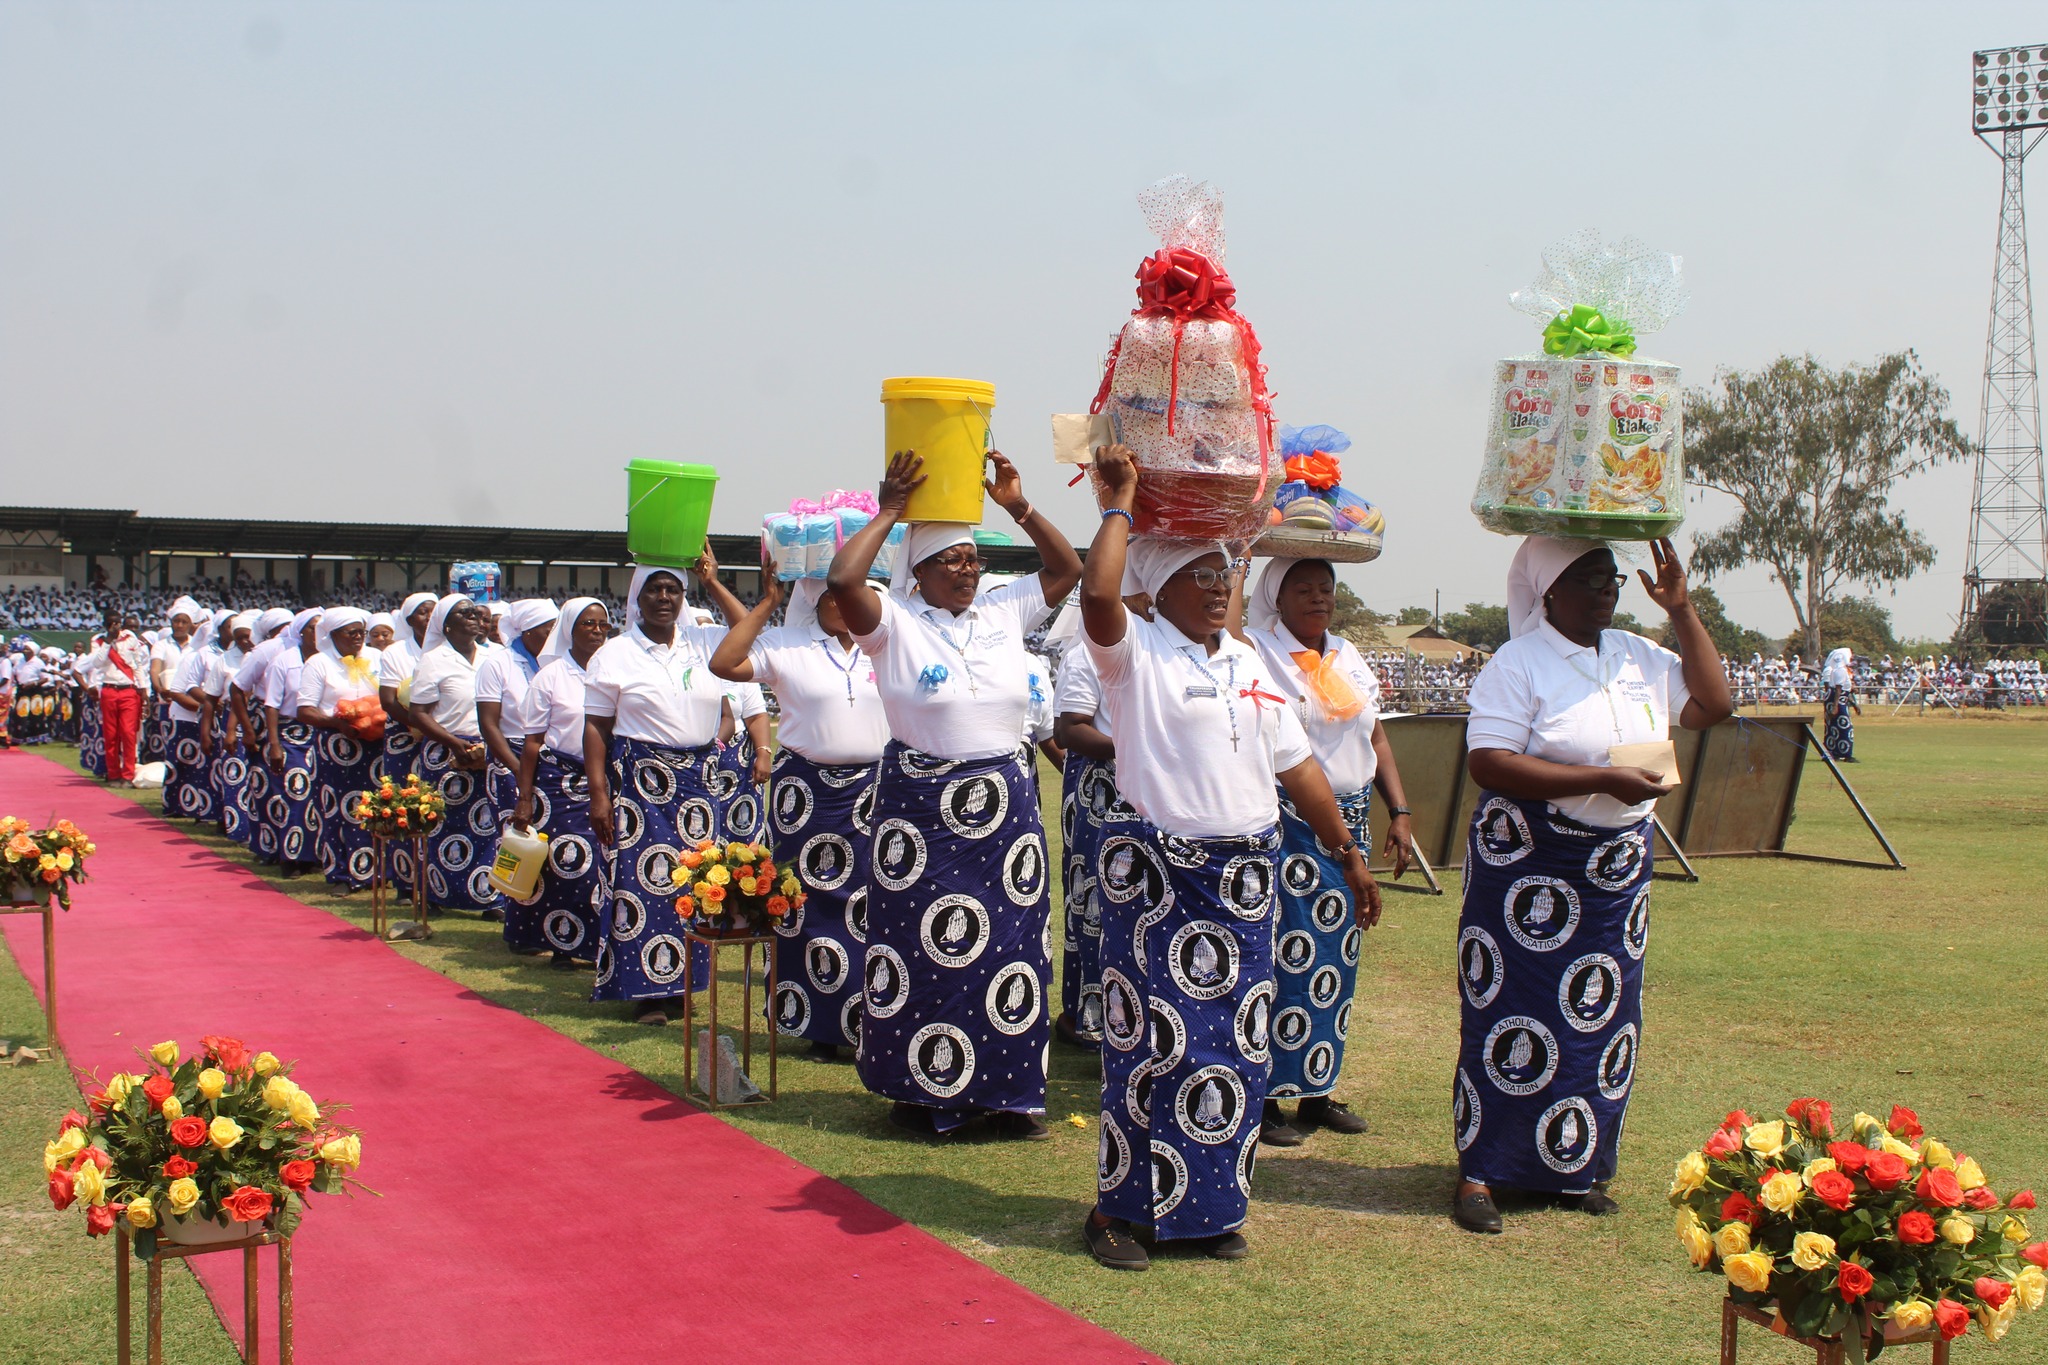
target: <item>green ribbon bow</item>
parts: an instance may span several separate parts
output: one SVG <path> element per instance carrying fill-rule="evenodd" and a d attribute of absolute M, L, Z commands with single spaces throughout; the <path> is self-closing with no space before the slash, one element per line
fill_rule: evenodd
<path fill-rule="evenodd" d="M 1548 354 L 1569 358 L 1583 351 L 1601 352 L 1626 357 L 1633 354 L 1636 344 L 1632 326 L 1624 321 L 1609 323 L 1599 311 L 1587 305 L 1577 305 L 1567 312 L 1561 312 L 1546 326 L 1543 336 L 1543 350 Z"/>

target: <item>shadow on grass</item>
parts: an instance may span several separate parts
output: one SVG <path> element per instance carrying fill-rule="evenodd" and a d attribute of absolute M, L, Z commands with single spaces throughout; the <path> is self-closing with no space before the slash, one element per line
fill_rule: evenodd
<path fill-rule="evenodd" d="M 1255 1198 L 1262 1202 L 1385 1215 L 1448 1218 L 1451 1198 L 1458 1178 L 1458 1168 L 1449 1162 L 1376 1167 L 1357 1165 L 1311 1156 L 1265 1158 L 1258 1163 L 1255 1180 Z"/>

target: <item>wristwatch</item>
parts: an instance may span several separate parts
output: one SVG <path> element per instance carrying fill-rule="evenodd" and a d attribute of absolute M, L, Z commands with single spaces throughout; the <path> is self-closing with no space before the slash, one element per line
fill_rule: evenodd
<path fill-rule="evenodd" d="M 1401 805 L 1394 805 L 1387 808 L 1387 812 L 1389 820 L 1402 816 L 1412 815 L 1411 808 Z"/>
<path fill-rule="evenodd" d="M 1348 856 L 1359 849 L 1358 842 L 1354 839 L 1346 842 L 1334 850 L 1335 856 L 1341 859 Z"/>

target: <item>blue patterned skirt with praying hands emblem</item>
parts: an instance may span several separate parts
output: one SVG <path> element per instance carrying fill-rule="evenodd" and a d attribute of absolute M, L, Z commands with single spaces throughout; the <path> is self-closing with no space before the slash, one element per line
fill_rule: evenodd
<path fill-rule="evenodd" d="M 1453 1127 L 1462 1176 L 1477 1184 L 1574 1195 L 1612 1177 L 1640 1045 L 1642 976 L 1652 865 L 1649 820 L 1616 830 L 1585 825 L 1550 811 L 1547 804 L 1482 791 L 1469 831 L 1457 963 L 1461 994 L 1461 1046 L 1453 1093 Z"/>
<path fill-rule="evenodd" d="M 594 1000 L 661 999 L 683 995 L 685 985 L 684 923 L 675 906 L 681 891 L 674 879 L 682 853 L 704 840 L 721 838 L 716 802 L 703 777 L 713 746 L 686 749 L 615 735 L 609 758 L 614 838 L 605 855 L 611 912 L 607 935 L 598 946 Z M 688 959 L 692 986 L 702 990 L 709 970 L 709 950 L 700 944 Z"/>

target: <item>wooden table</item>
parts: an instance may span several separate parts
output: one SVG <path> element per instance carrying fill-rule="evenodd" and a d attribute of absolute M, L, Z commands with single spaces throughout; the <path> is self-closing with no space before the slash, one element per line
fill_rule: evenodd
<path fill-rule="evenodd" d="M 684 932 L 683 1019 L 685 1037 L 684 1096 L 715 1112 L 723 1106 L 716 1095 L 720 984 L 718 972 L 719 949 L 739 945 L 743 954 L 742 1012 L 743 1016 L 742 1068 L 751 1073 L 755 1017 L 753 1008 L 754 952 L 759 947 L 765 968 L 766 986 L 765 1001 L 772 1006 L 777 984 L 773 933 L 717 935 L 686 927 Z M 700 983 L 707 992 L 711 1053 L 711 1074 L 702 1078 L 701 1087 L 696 1076 L 695 991 Z M 765 1030 L 770 1079 L 765 1094 L 738 1104 L 770 1103 L 777 1098 L 778 1029 L 771 1020 Z M 694 946 L 698 943 L 708 947 L 709 966 L 707 982 L 694 983 Z"/>
<path fill-rule="evenodd" d="M 1793 1333 L 1781 1315 L 1725 1298 L 1722 1304 L 1721 1365 L 1737 1365 L 1738 1321 L 1749 1321 L 1814 1351 L 1816 1365 L 1847 1365 L 1854 1343 L 1843 1337 L 1834 1338 L 1801 1336 Z M 1933 1326 L 1917 1332 L 1886 1335 L 1885 1343 L 1886 1352 L 1899 1345 L 1931 1343 L 1933 1365 L 1949 1365 L 1949 1344 Z M 1853 1358 L 1861 1361 L 1864 1357 L 1859 1351 Z"/>
<path fill-rule="evenodd" d="M 58 906 L 54 893 L 41 901 L 14 901 L 0 902 L 0 914 L 40 914 L 42 918 L 42 933 L 44 968 L 44 1000 L 46 1023 L 46 1046 L 54 1050 L 58 1045 L 57 1008 L 57 981 L 54 928 Z"/>
<path fill-rule="evenodd" d="M 188 1245 L 158 1240 L 156 1252 L 146 1264 L 146 1365 L 163 1365 L 162 1334 L 162 1272 L 165 1261 L 212 1253 L 238 1251 L 243 1252 L 244 1338 L 240 1359 L 247 1365 L 255 1365 L 261 1359 L 257 1249 L 268 1244 L 277 1247 L 278 1293 L 278 1365 L 292 1365 L 294 1354 L 292 1333 L 293 1303 L 291 1238 L 273 1232 L 264 1224 L 250 1224 L 258 1230 L 248 1236 L 226 1241 Z M 130 1271 L 132 1252 L 130 1227 L 123 1221 L 118 1223 L 115 1244 L 116 1269 L 117 1365 L 132 1365 Z"/>

